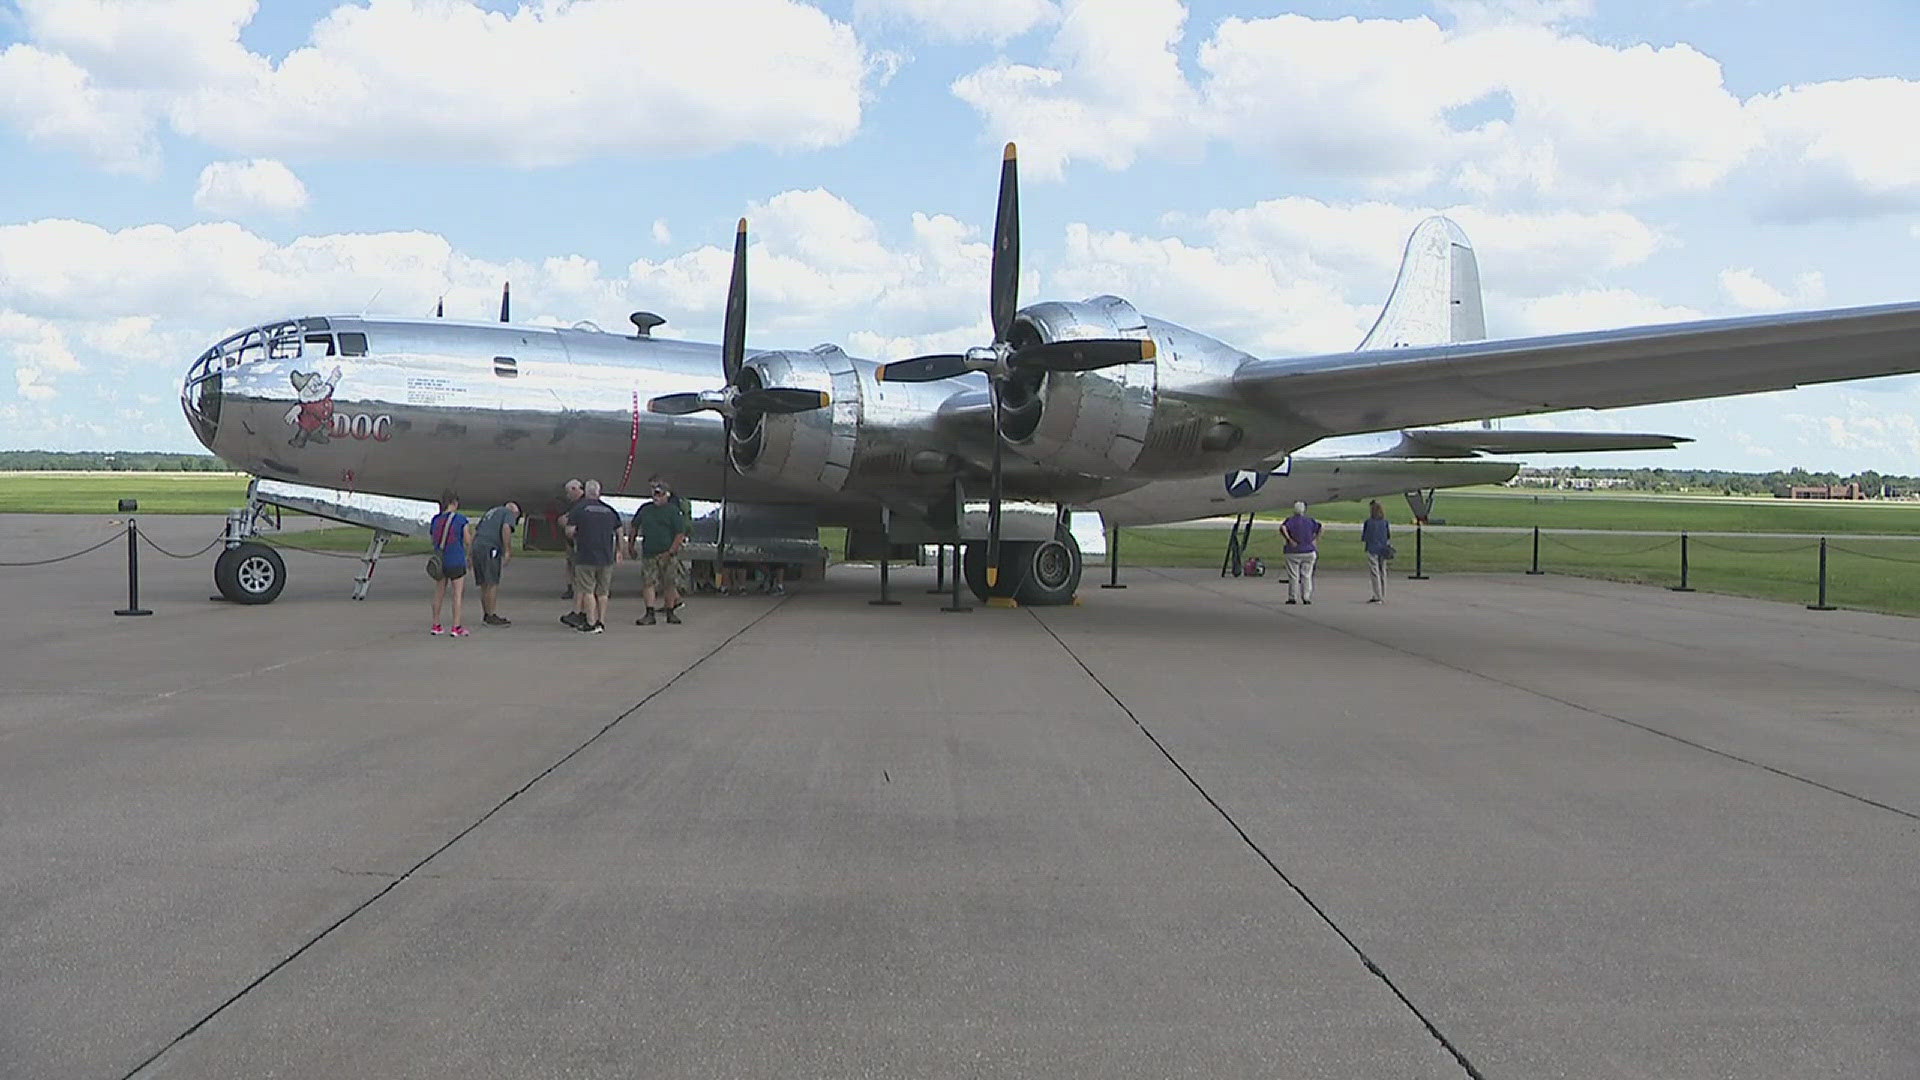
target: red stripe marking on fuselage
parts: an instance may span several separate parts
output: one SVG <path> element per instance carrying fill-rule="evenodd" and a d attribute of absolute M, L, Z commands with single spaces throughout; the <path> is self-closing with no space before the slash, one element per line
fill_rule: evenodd
<path fill-rule="evenodd" d="M 640 405 L 636 388 L 632 396 L 632 416 L 629 452 L 622 481 L 619 490 L 621 494 L 625 494 L 630 480 L 637 453 L 638 438 L 640 430 Z"/>

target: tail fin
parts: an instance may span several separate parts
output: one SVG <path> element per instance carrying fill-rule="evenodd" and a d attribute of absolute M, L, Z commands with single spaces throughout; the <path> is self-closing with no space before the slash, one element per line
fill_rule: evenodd
<path fill-rule="evenodd" d="M 1393 290 L 1374 326 L 1359 346 L 1360 351 L 1409 346 L 1423 346 L 1482 340 L 1486 337 L 1477 261 L 1466 235 L 1452 220 L 1436 215 L 1421 222 L 1411 233 Z"/>

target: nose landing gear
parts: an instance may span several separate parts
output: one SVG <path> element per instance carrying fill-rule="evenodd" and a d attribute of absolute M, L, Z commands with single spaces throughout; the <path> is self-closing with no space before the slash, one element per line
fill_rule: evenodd
<path fill-rule="evenodd" d="M 227 548 L 216 560 L 214 571 L 215 584 L 222 597 L 236 603 L 250 605 L 266 604 L 277 598 L 286 583 L 286 568 L 281 555 L 271 546 L 258 541 L 249 540 Z"/>
<path fill-rule="evenodd" d="M 213 577 L 219 595 L 215 598 L 246 605 L 268 604 L 278 597 L 285 586 L 287 573 L 283 558 L 273 547 L 252 538 L 267 507 L 252 498 L 250 489 L 249 505 L 228 514 L 224 549 L 216 560 Z"/>

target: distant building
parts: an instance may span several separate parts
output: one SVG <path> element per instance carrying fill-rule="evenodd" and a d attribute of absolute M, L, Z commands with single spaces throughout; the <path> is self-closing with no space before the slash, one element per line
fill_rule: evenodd
<path fill-rule="evenodd" d="M 1869 498 L 1859 483 L 1841 483 L 1843 484 L 1794 486 L 1789 488 L 1789 499 L 1806 499 L 1863 500 Z"/>

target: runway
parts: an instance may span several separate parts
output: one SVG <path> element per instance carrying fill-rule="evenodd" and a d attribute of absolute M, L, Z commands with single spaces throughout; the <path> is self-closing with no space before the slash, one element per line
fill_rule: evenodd
<path fill-rule="evenodd" d="M 353 562 L 294 553 L 283 599 L 259 609 L 209 603 L 211 560 L 142 559 L 144 618 L 122 618 L 124 552 L 116 545 L 72 562 L 0 576 L 0 1077 L 941 1077 L 1913 1077 L 1920 1042 L 1920 621 L 1552 577 L 1452 575 L 1393 583 L 1389 604 L 1367 606 L 1362 575 L 1326 573 L 1312 607 L 1285 607 L 1282 581 L 1131 569 L 1125 592 L 1083 587 L 1083 607 L 942 614 L 925 570 L 895 573 L 901 608 L 870 608 L 874 575 L 848 567 L 788 598 L 695 599 L 684 627 L 634 627 L 638 598 L 621 594 L 600 638 L 559 627 L 558 562 L 527 559 L 509 568 L 506 629 L 433 639 L 418 559 L 384 563 L 369 602 L 347 601 Z M 0 560 L 75 549 L 108 534 L 103 519 L 0 517 Z M 163 546 L 190 552 L 218 529 L 210 518 L 144 519 Z"/>

